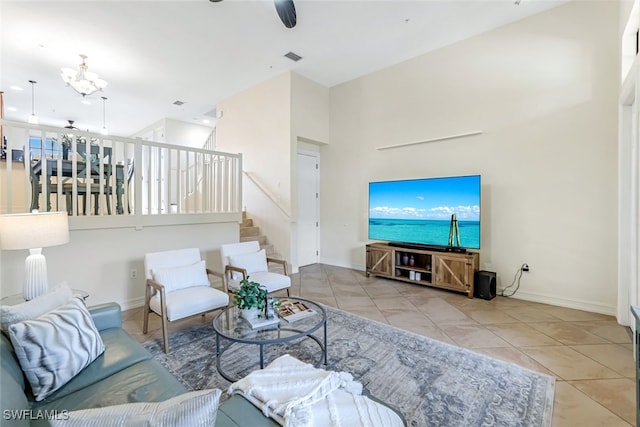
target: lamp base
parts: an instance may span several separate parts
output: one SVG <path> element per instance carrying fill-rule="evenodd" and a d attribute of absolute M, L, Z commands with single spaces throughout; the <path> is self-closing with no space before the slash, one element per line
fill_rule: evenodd
<path fill-rule="evenodd" d="M 30 254 L 25 261 L 25 266 L 26 280 L 24 285 L 23 294 L 24 299 L 28 301 L 37 297 L 47 292 L 48 286 L 46 260 L 42 252 L 42 248 L 38 248 L 34 249 L 30 249 Z"/>

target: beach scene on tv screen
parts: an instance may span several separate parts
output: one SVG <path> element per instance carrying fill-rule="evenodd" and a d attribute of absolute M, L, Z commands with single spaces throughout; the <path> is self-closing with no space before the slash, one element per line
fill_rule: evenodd
<path fill-rule="evenodd" d="M 430 245 L 448 246 L 451 216 L 456 213 L 460 236 L 460 247 L 475 249 L 480 249 L 480 175 L 459 177 L 437 178 L 382 182 L 372 182 L 369 186 L 369 239 Z"/>

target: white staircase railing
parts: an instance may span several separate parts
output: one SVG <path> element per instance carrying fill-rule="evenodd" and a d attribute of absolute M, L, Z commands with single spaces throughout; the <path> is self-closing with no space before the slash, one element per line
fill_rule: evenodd
<path fill-rule="evenodd" d="M 215 127 L 209 135 L 203 147 L 206 151 L 207 150 L 215 151 L 216 147 L 216 129 Z"/>
<path fill-rule="evenodd" d="M 7 141 L 7 159 L 0 162 L 0 213 L 28 212 L 33 209 L 46 210 L 66 210 L 70 216 L 118 216 L 180 214 L 241 213 L 242 195 L 242 155 L 112 136 L 106 136 L 79 131 L 0 120 L 4 137 Z"/>

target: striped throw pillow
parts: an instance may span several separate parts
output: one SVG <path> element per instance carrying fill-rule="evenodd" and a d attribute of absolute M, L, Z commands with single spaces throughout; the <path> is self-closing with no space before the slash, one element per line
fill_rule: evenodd
<path fill-rule="evenodd" d="M 31 386 L 36 401 L 40 401 L 64 385 L 100 355 L 104 352 L 104 345 L 92 319 L 82 300 L 78 298 L 72 298 L 69 302 L 37 318 L 13 324 L 9 328 L 9 335 L 19 362 L 24 373 Z"/>
<path fill-rule="evenodd" d="M 55 420 L 49 420 L 52 427 L 214 427 L 217 415 L 217 411 L 221 390 L 217 389 L 208 389 L 183 394 L 162 402 L 141 403 L 134 403 L 82 410 L 73 411 L 69 412 Z"/>

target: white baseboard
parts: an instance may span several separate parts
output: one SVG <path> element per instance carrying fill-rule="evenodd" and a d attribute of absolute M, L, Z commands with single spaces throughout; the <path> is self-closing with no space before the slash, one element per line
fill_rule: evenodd
<path fill-rule="evenodd" d="M 586 300 L 574 298 L 558 297 L 557 295 L 553 295 L 531 292 L 518 291 L 512 298 L 541 303 L 557 306 L 585 311 L 614 316 L 615 318 L 618 309 L 614 306 Z M 498 290 L 498 294 L 499 296 L 502 290 Z"/>
<path fill-rule="evenodd" d="M 136 308 L 143 307 L 144 305 L 144 297 L 139 297 L 137 298 L 131 299 L 120 303 L 122 311 L 124 311 Z"/>
<path fill-rule="evenodd" d="M 340 267 L 352 269 L 358 269 L 357 267 L 349 263 L 346 263 L 341 260 L 332 259 L 324 258 L 321 257 L 320 261 L 318 261 L 322 264 L 324 264 L 332 266 Z"/>
<path fill-rule="evenodd" d="M 613 316 L 617 316 L 617 310 L 616 306 L 581 299 L 573 298 L 560 297 L 553 295 L 531 292 L 518 291 L 512 298 L 541 303 L 562 307 L 602 314 Z M 340 260 L 322 258 L 320 262 L 324 264 L 352 269 L 360 271 L 365 271 L 367 266 L 359 264 L 351 264 L 345 263 Z M 498 296 L 502 290 L 499 288 Z"/>

